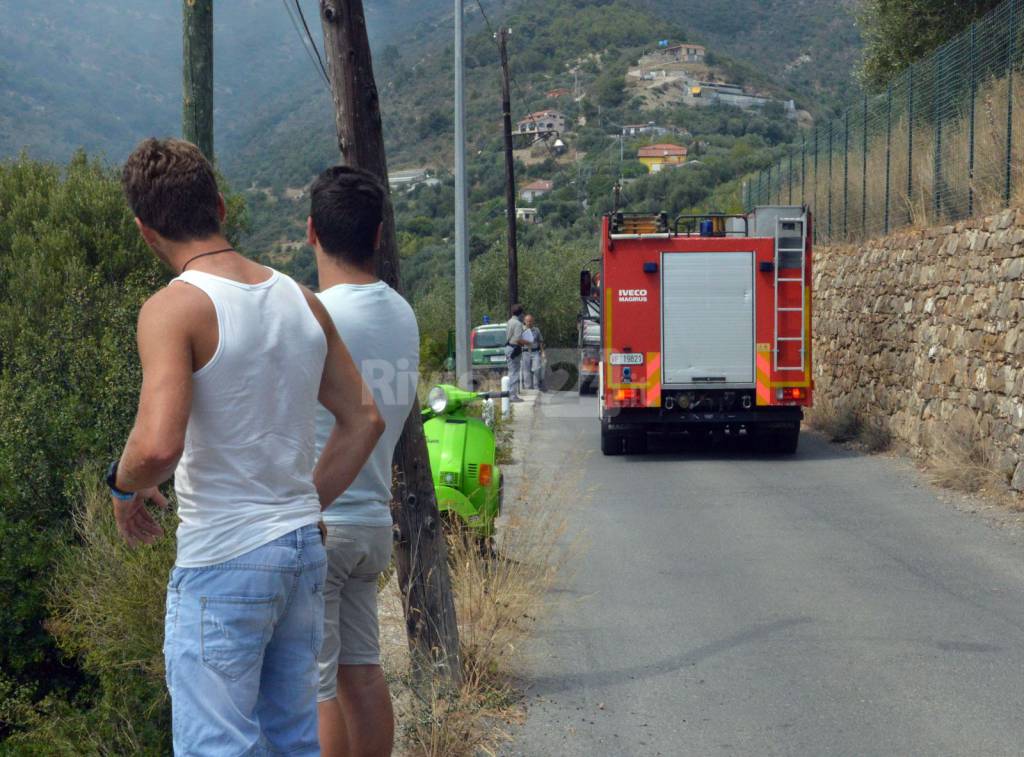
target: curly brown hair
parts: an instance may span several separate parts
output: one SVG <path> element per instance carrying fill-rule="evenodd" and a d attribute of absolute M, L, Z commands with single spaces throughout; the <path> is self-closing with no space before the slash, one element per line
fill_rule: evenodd
<path fill-rule="evenodd" d="M 146 226 L 168 239 L 179 242 L 204 238 L 220 232 L 219 193 L 212 166 L 195 145 L 183 140 L 150 138 L 141 142 L 127 159 L 122 172 L 122 185 L 128 202 L 135 216 Z"/>

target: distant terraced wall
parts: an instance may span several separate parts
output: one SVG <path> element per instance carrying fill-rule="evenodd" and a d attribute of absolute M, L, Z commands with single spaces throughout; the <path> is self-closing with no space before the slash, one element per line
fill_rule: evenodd
<path fill-rule="evenodd" d="M 893 435 L 919 453 L 929 454 L 953 435 L 972 435 L 988 449 L 990 463 L 1019 490 L 1024 490 L 1024 450 L 1021 445 L 1024 417 L 1024 210 L 1011 209 L 989 217 L 923 230 L 911 230 L 856 245 L 836 245 L 817 248 L 814 273 L 815 373 L 818 398 L 837 407 L 848 406 L 887 425 Z"/>

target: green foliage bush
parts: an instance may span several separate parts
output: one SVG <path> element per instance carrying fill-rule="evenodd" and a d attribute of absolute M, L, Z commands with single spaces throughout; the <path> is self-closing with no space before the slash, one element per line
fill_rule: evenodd
<path fill-rule="evenodd" d="M 76 541 L 59 548 L 48 602 L 54 616 L 48 625 L 63 652 L 79 660 L 83 669 L 97 684 L 88 701 L 69 702 L 54 695 L 36 703 L 23 700 L 13 705 L 13 713 L 24 729 L 9 740 L 9 749 L 25 752 L 68 755 L 170 754 L 170 701 L 163 681 L 164 667 L 162 654 L 165 584 L 175 556 L 174 516 L 168 512 L 160 517 L 166 535 L 149 548 L 129 549 L 116 532 L 105 487 L 93 476 L 82 475 L 82 486 L 75 486 L 77 505 L 74 515 Z"/>
<path fill-rule="evenodd" d="M 50 714 L 122 700 L 127 704 L 139 695 L 135 673 L 83 646 L 89 640 L 75 632 L 74 623 L 49 624 L 47 594 L 59 576 L 74 577 L 76 535 L 72 519 L 82 495 L 76 478 L 82 470 L 96 476 L 119 452 L 133 421 L 141 376 L 135 344 L 135 323 L 141 303 L 169 277 L 140 239 L 114 171 L 80 153 L 64 168 L 23 158 L 0 164 L 0 597 L 0 737 L 27 724 L 25 703 L 39 703 Z M 235 237 L 242 216 L 239 198 L 228 196 L 230 236 Z M 108 591 L 97 599 L 117 601 Z"/>
<path fill-rule="evenodd" d="M 84 465 L 98 467 L 115 456 L 132 423 L 140 377 L 134 341 L 134 324 L 141 302 L 164 278 L 157 262 L 141 242 L 114 174 L 79 154 L 65 170 L 23 158 L 0 166 L 0 544 L 0 595 L 10 599 L 0 604 L 0 672 L 21 683 L 39 682 L 40 693 L 79 682 L 77 671 L 64 663 L 45 627 L 45 589 L 52 577 L 55 550 L 71 538 L 70 516 L 74 503 L 73 473 Z"/>

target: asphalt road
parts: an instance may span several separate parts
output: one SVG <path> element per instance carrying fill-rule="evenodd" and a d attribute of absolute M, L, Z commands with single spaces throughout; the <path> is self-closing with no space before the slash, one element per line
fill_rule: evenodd
<path fill-rule="evenodd" d="M 1024 755 L 1024 546 L 1019 531 L 955 507 L 909 466 L 885 457 L 857 455 L 806 433 L 795 458 L 769 458 L 741 449 L 706 451 L 669 450 L 640 457 L 606 458 L 600 455 L 596 404 L 568 395 L 549 395 L 538 408 L 520 472 L 542 490 L 582 466 L 581 494 L 559 494 L 573 522 L 567 541 L 583 542 L 552 594 L 553 604 L 535 632 L 523 662 L 529 714 L 502 755 L 858 755 Z"/>

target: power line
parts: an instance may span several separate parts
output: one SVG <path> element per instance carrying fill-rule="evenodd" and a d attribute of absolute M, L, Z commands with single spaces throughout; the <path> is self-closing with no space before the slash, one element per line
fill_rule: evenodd
<path fill-rule="evenodd" d="M 318 48 L 313 38 L 301 7 L 299 0 L 294 0 L 295 6 L 300 18 L 311 46 L 315 54 L 321 70 L 325 78 L 329 84 L 330 78 Z"/>
<path fill-rule="evenodd" d="M 299 12 L 305 31 L 305 35 L 300 27 L 289 0 L 282 0 L 283 4 L 295 31 L 299 37 L 302 46 L 318 74 L 324 81 L 328 88 L 330 88 L 330 80 L 318 49 L 314 43 L 297 0 L 295 0 L 295 7 Z M 313 49 L 309 50 L 311 44 Z"/>
<path fill-rule="evenodd" d="M 498 42 L 497 35 L 483 6 L 481 0 L 476 0 L 476 4 L 479 9 L 489 33 L 500 53 L 500 45 Z M 526 103 L 526 98 L 514 74 L 509 65 L 509 74 L 511 83 L 515 87 L 522 103 Z M 558 158 L 554 149 L 547 139 L 542 139 L 542 141 L 552 157 Z M 531 113 L 526 116 L 534 125 L 539 133 L 539 125 L 533 113 Z"/>
<path fill-rule="evenodd" d="M 477 5 L 488 29 L 492 37 L 492 38 L 496 38 L 496 34 L 492 25 L 482 4 L 481 0 L 476 0 Z"/>

